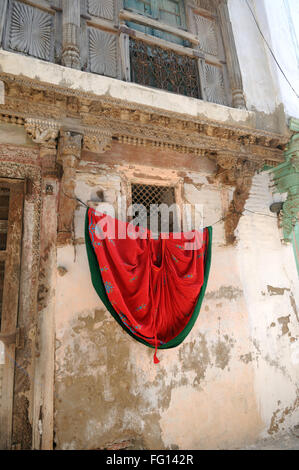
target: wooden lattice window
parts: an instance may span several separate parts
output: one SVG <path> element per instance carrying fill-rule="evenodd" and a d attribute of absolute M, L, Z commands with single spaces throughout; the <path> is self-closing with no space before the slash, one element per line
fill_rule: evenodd
<path fill-rule="evenodd" d="M 175 202 L 175 188 L 172 186 L 168 186 L 144 184 L 137 184 L 133 183 L 131 187 L 132 200 L 132 204 L 142 204 L 144 208 L 142 214 L 144 217 L 146 214 L 147 222 L 147 228 L 150 228 L 150 215 L 158 216 L 158 231 L 160 232 L 163 221 L 167 223 L 169 222 L 169 231 L 172 232 L 174 224 L 173 216 L 173 212 L 169 212 L 169 220 L 165 221 L 158 207 L 162 204 L 166 204 L 168 207 L 172 206 Z"/>

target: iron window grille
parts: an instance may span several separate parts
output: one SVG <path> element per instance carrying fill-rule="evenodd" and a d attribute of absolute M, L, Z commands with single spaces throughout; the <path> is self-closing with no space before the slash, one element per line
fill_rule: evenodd
<path fill-rule="evenodd" d="M 131 80 L 136 83 L 146 86 L 162 89 L 171 92 L 195 98 L 201 98 L 199 77 L 197 59 L 186 55 L 181 55 L 170 49 L 164 49 L 156 45 L 150 45 L 140 40 L 134 38 L 130 38 L 130 53 L 131 75 Z"/>
<path fill-rule="evenodd" d="M 158 218 L 158 230 L 159 234 L 161 231 L 162 221 L 167 227 L 169 222 L 169 232 L 173 232 L 174 224 L 174 219 L 172 211 L 169 211 L 169 220 L 163 219 L 163 214 L 159 211 L 159 207 L 162 203 L 169 207 L 175 203 L 175 188 L 171 186 L 153 185 L 145 184 L 132 184 L 131 187 L 132 201 L 132 205 L 137 204 L 143 204 L 143 210 L 140 210 L 138 215 L 146 218 L 147 224 L 147 228 L 150 229 L 150 215 Z"/>

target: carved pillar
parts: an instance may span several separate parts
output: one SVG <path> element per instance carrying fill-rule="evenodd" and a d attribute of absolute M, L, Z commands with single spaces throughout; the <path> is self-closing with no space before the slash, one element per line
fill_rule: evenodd
<path fill-rule="evenodd" d="M 287 149 L 285 152 L 285 162 L 281 164 L 272 170 L 273 174 L 273 181 L 276 188 L 276 192 L 283 193 L 287 193 L 287 198 L 283 205 L 282 214 L 282 224 L 284 241 L 289 243 L 292 239 L 292 233 L 295 225 L 299 219 L 299 119 L 292 118 L 289 123 L 289 127 L 293 134 L 288 144 Z"/>
<path fill-rule="evenodd" d="M 243 91 L 242 78 L 235 44 L 234 37 L 227 4 L 227 0 L 218 0 L 218 12 L 220 23 L 224 44 L 228 73 L 230 81 L 232 93 L 232 106 L 236 108 L 246 108 L 246 105 Z"/>
<path fill-rule="evenodd" d="M 53 446 L 54 384 L 55 323 L 55 300 L 56 278 L 56 249 L 57 227 L 58 176 L 56 163 L 57 149 L 57 140 L 59 132 L 59 123 L 51 120 L 43 120 L 30 118 L 25 121 L 25 129 L 35 143 L 40 144 L 40 153 L 42 181 L 40 233 L 40 251 L 39 280 L 37 300 L 37 307 L 38 315 L 36 321 L 38 333 L 36 337 L 35 348 L 35 361 L 33 403 L 33 449 L 51 450 Z"/>
<path fill-rule="evenodd" d="M 80 69 L 80 4 L 80 0 L 63 0 L 63 15 L 62 19 L 63 25 L 63 34 L 62 57 L 62 65 L 73 68 Z"/>
<path fill-rule="evenodd" d="M 62 245 L 72 242 L 73 228 L 73 221 L 74 213 L 77 203 L 75 199 L 75 193 L 76 171 L 81 157 L 82 135 L 70 132 L 64 132 L 61 136 L 59 161 L 62 165 L 63 171 L 63 175 L 61 181 L 59 201 L 58 212 L 58 235 L 57 244 Z"/>

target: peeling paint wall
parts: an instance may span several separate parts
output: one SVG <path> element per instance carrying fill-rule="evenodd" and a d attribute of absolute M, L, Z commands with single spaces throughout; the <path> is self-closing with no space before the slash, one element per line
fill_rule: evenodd
<path fill-rule="evenodd" d="M 273 199 L 267 172 L 256 175 L 242 216 L 235 232 L 236 243 L 228 247 L 226 243 L 224 223 L 219 220 L 227 213 L 234 191 L 215 182 L 216 164 L 208 158 L 113 142 L 112 150 L 99 155 L 83 150 L 74 181 L 75 194 L 83 201 L 96 200 L 101 193 L 106 202 L 115 204 L 118 194 L 129 196 L 130 181 L 176 184 L 178 202 L 201 203 L 204 209 L 204 226 L 214 224 L 212 267 L 206 295 L 196 325 L 183 344 L 176 348 L 159 352 L 160 365 L 153 364 L 153 351 L 128 336 L 105 309 L 92 287 L 84 242 L 84 210 L 80 205 L 75 209 L 73 243 L 56 248 L 57 201 L 61 187 L 58 174 L 51 183 L 54 194 L 47 196 L 45 184 L 50 181 L 41 176 L 41 169 L 47 158 L 23 129 L 9 122 L 10 113 L 21 111 L 10 109 L 0 127 L 1 159 L 1 177 L 33 178 L 37 193 L 25 200 L 19 321 L 26 329 L 25 348 L 18 352 L 15 379 L 13 445 L 25 448 L 52 447 L 52 365 L 55 361 L 54 418 L 54 443 L 58 449 L 134 448 L 139 449 L 212 449 L 242 447 L 262 437 L 276 434 L 298 424 L 299 334 L 299 285 L 292 248 L 281 244 L 282 234 L 276 219 L 268 210 Z M 105 97 L 135 107 L 155 108 L 195 120 L 214 121 L 233 128 L 264 129 L 287 134 L 286 115 L 297 112 L 297 108 L 278 75 L 244 1 L 228 0 L 229 8 L 241 70 L 247 109 L 236 109 L 65 67 L 6 51 L 0 50 L 0 70 L 3 74 L 47 85 L 50 90 L 67 86 L 71 94 L 89 93 L 98 99 Z M 282 0 L 252 1 L 258 19 L 267 32 L 273 22 L 270 38 L 276 51 L 284 51 L 286 61 L 293 53 L 289 47 L 289 36 L 279 33 L 280 20 L 286 26 L 286 17 L 280 14 L 278 26 L 274 19 L 273 4 L 282 4 Z M 67 127 L 78 128 L 73 114 L 62 122 Z M 39 96 L 32 108 L 32 116 L 39 116 Z M 56 333 L 55 359 L 51 354 L 54 329 Z M 40 435 L 39 421 L 48 430 Z M 6 103 L 1 88 L 0 101 Z"/>
<path fill-rule="evenodd" d="M 183 344 L 176 348 L 159 352 L 160 365 L 153 364 L 153 351 L 129 337 L 106 311 L 91 284 L 83 237 L 85 209 L 78 206 L 75 216 L 75 245 L 58 248 L 57 261 L 60 272 L 57 277 L 56 300 L 55 444 L 60 449 L 106 448 L 116 443 L 133 448 L 164 449 L 201 449 L 238 447 L 252 442 L 262 435 L 276 432 L 299 421 L 295 390 L 298 384 L 297 338 L 298 334 L 298 281 L 291 247 L 282 247 L 276 220 L 247 212 L 239 224 L 236 246 L 225 246 L 223 223 L 215 224 L 211 272 L 207 291 L 197 323 Z M 161 161 L 160 166 L 140 165 L 141 157 L 134 147 L 124 146 L 123 157 L 115 148 L 103 163 L 83 163 L 77 172 L 76 195 L 85 201 L 93 199 L 98 191 L 102 191 L 105 200 L 115 202 L 117 195 L 126 189 L 124 182 L 138 174 L 141 179 L 156 178 L 182 182 L 182 202 L 201 203 L 204 207 L 205 225 L 213 224 L 222 217 L 230 197 L 229 191 L 207 181 L 216 169 L 206 164 L 194 171 L 192 166 L 185 171 L 170 166 L 169 154 L 159 151 L 152 157 Z M 267 214 L 270 198 L 268 175 L 264 173 L 256 176 L 246 208 Z M 183 155 L 180 160 L 186 169 L 188 157 Z M 117 151 L 117 163 L 113 163 L 113 154 Z M 130 163 L 126 162 L 128 152 L 132 155 Z"/>
<path fill-rule="evenodd" d="M 280 241 L 281 234 L 277 229 L 277 218 L 263 217 L 250 213 L 245 217 L 241 219 L 238 230 L 239 241 L 238 248 L 238 259 L 241 278 L 243 283 L 252 343 L 250 351 L 254 358 L 253 364 L 255 372 L 254 386 L 256 395 L 259 399 L 260 414 L 267 427 L 266 431 L 271 434 L 277 431 L 286 429 L 298 421 L 298 355 L 299 351 L 298 338 L 298 279 L 296 271 L 295 259 L 289 246 L 282 245 Z M 272 201 L 267 188 L 269 184 L 268 174 L 264 174 L 256 176 L 246 208 L 264 214 Z"/>

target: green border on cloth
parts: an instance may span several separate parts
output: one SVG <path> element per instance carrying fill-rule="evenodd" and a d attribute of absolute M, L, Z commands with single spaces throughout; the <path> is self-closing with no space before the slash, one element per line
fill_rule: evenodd
<path fill-rule="evenodd" d="M 134 335 L 129 329 L 121 320 L 118 314 L 113 307 L 108 298 L 102 278 L 97 258 L 90 239 L 89 232 L 89 227 L 88 210 L 87 208 L 85 222 L 85 238 L 87 254 L 90 270 L 92 283 L 97 293 L 107 309 L 111 313 L 114 318 L 125 331 L 136 340 L 154 349 L 155 345 L 150 344 L 145 340 Z M 188 323 L 185 327 L 175 338 L 164 344 L 159 345 L 157 349 L 165 349 L 174 348 L 184 341 L 184 340 L 190 332 L 196 322 L 203 300 L 209 276 L 211 261 L 212 233 L 212 228 L 211 226 L 206 228 L 208 229 L 209 236 L 204 273 L 204 281 L 195 307 L 192 315 Z"/>

